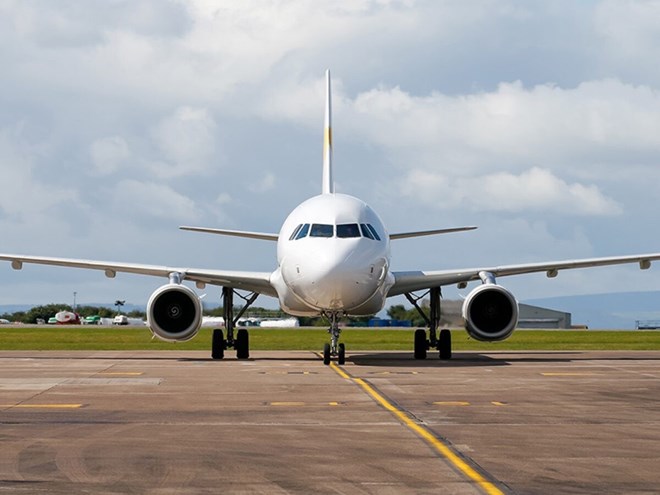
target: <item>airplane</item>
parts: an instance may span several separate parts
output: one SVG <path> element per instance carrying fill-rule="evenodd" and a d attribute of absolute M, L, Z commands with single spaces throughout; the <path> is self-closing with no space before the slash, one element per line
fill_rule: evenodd
<path fill-rule="evenodd" d="M 200 291 L 208 284 L 221 287 L 226 336 L 221 329 L 213 329 L 211 355 L 213 359 L 222 359 L 227 349 L 234 348 L 238 359 L 249 359 L 249 336 L 246 328 L 235 330 L 237 322 L 259 295 L 277 297 L 283 311 L 295 316 L 325 316 L 329 322 L 330 341 L 324 344 L 323 361 L 328 366 L 333 358 L 341 365 L 345 364 L 346 354 L 345 345 L 340 342 L 340 317 L 373 315 L 383 309 L 389 297 L 404 295 L 425 319 L 429 330 L 418 329 L 414 332 L 413 355 L 415 359 L 426 359 L 429 349 L 437 349 L 440 359 L 451 359 L 451 332 L 447 329 L 438 330 L 441 310 L 441 288 L 451 284 L 466 289 L 468 282 L 481 281 L 464 299 L 462 310 L 466 332 L 478 341 L 501 341 L 512 335 L 518 320 L 518 303 L 513 294 L 497 282 L 498 277 L 544 272 L 552 279 L 562 270 L 631 263 L 638 263 L 641 269 L 650 269 L 652 261 L 660 259 L 659 253 L 498 266 L 486 266 L 463 269 L 396 271 L 391 270 L 390 242 L 402 239 L 475 230 L 474 226 L 394 233 L 389 234 L 377 213 L 363 201 L 350 195 L 335 192 L 332 157 L 331 87 L 330 71 L 326 71 L 326 90 L 321 193 L 301 203 L 287 216 L 278 234 L 188 226 L 180 226 L 182 230 L 277 242 L 277 267 L 271 272 L 231 271 L 9 254 L 0 254 L 0 260 L 10 261 L 13 269 L 19 270 L 27 263 L 100 270 L 113 279 L 118 272 L 169 278 L 168 282 L 154 291 L 147 304 L 147 321 L 154 336 L 166 341 L 188 341 L 197 334 L 202 324 L 202 306 L 200 296 L 183 281 L 193 282 Z M 428 294 L 430 300 L 428 316 L 416 302 Z M 234 311 L 235 294 L 246 302 L 240 310 Z"/>

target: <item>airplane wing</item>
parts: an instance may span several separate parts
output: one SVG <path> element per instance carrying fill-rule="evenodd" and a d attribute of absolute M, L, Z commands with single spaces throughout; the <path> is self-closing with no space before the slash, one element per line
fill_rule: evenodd
<path fill-rule="evenodd" d="M 388 293 L 388 297 L 441 286 L 466 283 L 472 281 L 481 279 L 480 273 L 489 273 L 497 277 L 543 272 L 550 278 L 557 276 L 558 272 L 562 270 L 633 263 L 638 263 L 641 269 L 649 269 L 652 261 L 660 260 L 660 253 L 651 253 L 651 254 L 596 258 L 550 262 L 535 263 L 474 268 L 455 270 L 427 271 L 409 271 L 393 272 L 396 281 Z"/>
<path fill-rule="evenodd" d="M 421 231 L 415 231 L 411 232 L 390 234 L 390 239 L 393 240 L 407 238 L 426 236 L 458 232 L 474 230 L 478 228 L 474 226 L 468 226 L 466 227 L 449 228 Z"/>
<path fill-rule="evenodd" d="M 215 234 L 222 235 L 239 237 L 256 239 L 273 241 L 277 241 L 279 236 L 276 234 L 256 232 L 242 231 L 202 227 L 180 226 L 179 228 L 182 230 Z"/>
<path fill-rule="evenodd" d="M 24 263 L 91 269 L 104 271 L 107 277 L 114 278 L 117 273 L 128 273 L 169 278 L 170 273 L 180 273 L 183 280 L 187 280 L 214 285 L 230 287 L 267 295 L 277 297 L 276 291 L 270 283 L 270 272 L 252 272 L 215 270 L 126 263 L 109 262 L 77 259 L 31 256 L 8 254 L 0 254 L 0 260 L 10 261 L 13 269 L 21 270 Z"/>

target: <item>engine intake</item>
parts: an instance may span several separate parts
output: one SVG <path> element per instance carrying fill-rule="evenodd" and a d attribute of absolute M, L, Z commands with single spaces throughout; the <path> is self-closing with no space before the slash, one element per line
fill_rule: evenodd
<path fill-rule="evenodd" d="M 202 318 L 202 307 L 200 299 L 193 290 L 184 285 L 168 284 L 157 289 L 150 297 L 147 307 L 147 319 L 152 332 L 161 339 L 167 341 L 186 341 L 192 339 L 198 332 L 201 326 Z"/>
<path fill-rule="evenodd" d="M 468 334 L 473 338 L 480 341 L 499 341 L 508 338 L 515 329 L 518 319 L 518 304 L 514 296 L 503 287 L 495 284 L 483 284 L 475 289 L 468 295 L 463 304 L 462 313 Z"/>

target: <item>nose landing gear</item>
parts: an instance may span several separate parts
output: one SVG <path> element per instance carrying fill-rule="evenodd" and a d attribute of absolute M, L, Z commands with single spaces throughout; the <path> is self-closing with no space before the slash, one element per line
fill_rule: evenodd
<path fill-rule="evenodd" d="M 325 315 L 330 321 L 330 327 L 328 331 L 331 336 L 331 342 L 324 345 L 323 358 L 323 362 L 326 366 L 330 364 L 332 357 L 337 357 L 337 364 L 341 365 L 345 365 L 345 345 L 338 342 L 341 331 L 338 324 L 339 316 L 338 312 L 334 312 Z"/>

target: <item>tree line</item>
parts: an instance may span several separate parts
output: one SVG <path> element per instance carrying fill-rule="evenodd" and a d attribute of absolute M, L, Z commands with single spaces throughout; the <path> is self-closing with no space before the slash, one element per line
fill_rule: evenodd
<path fill-rule="evenodd" d="M 73 308 L 67 304 L 48 304 L 34 307 L 26 311 L 19 311 L 12 313 L 0 314 L 0 319 L 5 319 L 14 322 L 20 322 L 26 324 L 35 324 L 39 318 L 46 321 L 60 311 L 69 311 L 73 312 Z M 389 306 L 387 314 L 390 318 L 398 320 L 410 320 L 413 326 L 425 326 L 425 321 L 414 308 L 407 308 L 401 304 Z M 103 318 L 112 318 L 117 314 L 116 310 L 102 306 L 81 305 L 76 307 L 76 312 L 82 318 L 89 316 L 99 316 Z M 245 316 L 261 318 L 287 318 L 291 316 L 279 309 L 271 309 L 260 307 L 251 307 Z M 327 320 L 322 317 L 298 317 L 301 326 L 328 326 Z M 342 318 L 341 323 L 356 325 L 366 325 L 371 316 L 365 317 L 350 317 Z M 222 306 L 211 308 L 204 308 L 204 316 L 223 316 L 223 310 Z M 133 318 L 146 318 L 146 313 L 139 310 L 134 310 L 125 314 Z M 422 307 L 428 306 L 422 302 Z M 236 312 L 240 308 L 235 308 Z"/>
<path fill-rule="evenodd" d="M 60 311 L 67 311 L 74 312 L 72 306 L 65 304 L 48 304 L 34 307 L 26 311 L 19 311 L 11 313 L 5 313 L 0 315 L 0 319 L 5 319 L 14 322 L 18 322 L 26 324 L 34 324 L 40 319 L 46 321 Z M 76 307 L 75 312 L 82 318 L 89 316 L 99 316 L 103 318 L 111 318 L 116 315 L 116 311 L 107 307 L 82 305 Z M 130 317 L 139 318 L 145 318 L 146 314 L 138 310 L 134 310 L 125 314 Z"/>

